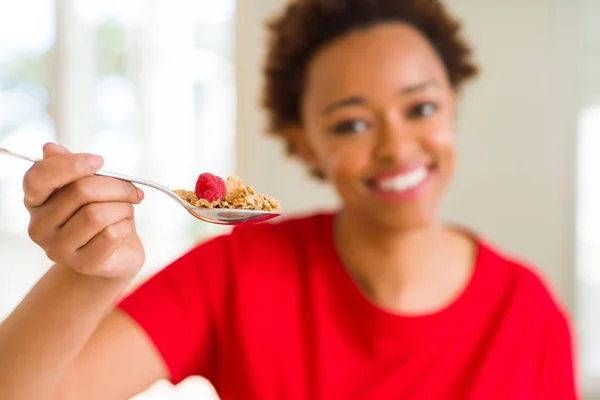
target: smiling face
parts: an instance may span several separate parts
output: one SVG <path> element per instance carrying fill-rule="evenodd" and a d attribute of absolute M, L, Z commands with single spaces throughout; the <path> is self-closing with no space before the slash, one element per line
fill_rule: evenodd
<path fill-rule="evenodd" d="M 333 184 L 344 202 L 345 210 L 356 217 L 396 228 L 407 229 L 434 222 L 440 200 L 453 173 L 455 162 L 455 152 L 453 128 L 456 95 L 450 83 L 443 63 L 427 39 L 411 26 L 400 23 L 388 23 L 349 33 L 324 47 L 314 57 L 308 67 L 302 109 L 303 126 L 294 128 L 291 136 L 304 159 L 313 166 L 319 168 Z"/>

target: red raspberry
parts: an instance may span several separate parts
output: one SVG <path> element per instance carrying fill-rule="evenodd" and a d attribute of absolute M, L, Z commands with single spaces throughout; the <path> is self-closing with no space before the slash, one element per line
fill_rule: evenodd
<path fill-rule="evenodd" d="M 209 202 L 217 201 L 225 197 L 226 193 L 226 187 L 224 181 L 219 177 L 209 173 L 204 173 L 199 176 L 195 188 L 195 192 L 198 198 L 207 200 Z"/>

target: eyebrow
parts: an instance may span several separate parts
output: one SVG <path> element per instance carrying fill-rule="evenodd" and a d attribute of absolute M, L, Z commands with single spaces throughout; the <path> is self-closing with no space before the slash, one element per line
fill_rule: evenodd
<path fill-rule="evenodd" d="M 367 100 L 363 97 L 359 96 L 353 96 L 335 102 L 329 105 L 323 110 L 323 114 L 329 114 L 338 109 L 350 106 L 361 105 L 367 104 Z M 407 86 L 401 89 L 399 92 L 400 95 L 407 95 L 424 90 L 430 87 L 434 87 L 439 86 L 438 82 L 434 80 L 424 82 Z"/>
<path fill-rule="evenodd" d="M 421 91 L 431 87 L 435 87 L 439 86 L 438 82 L 435 80 L 431 80 L 413 85 L 410 85 L 400 90 L 400 94 L 403 95 L 411 94 L 415 92 Z"/>
<path fill-rule="evenodd" d="M 337 109 L 350 106 L 357 105 L 363 105 L 367 103 L 366 99 L 364 97 L 356 96 L 346 98 L 335 102 L 326 107 L 323 111 L 323 114 L 329 114 Z"/>

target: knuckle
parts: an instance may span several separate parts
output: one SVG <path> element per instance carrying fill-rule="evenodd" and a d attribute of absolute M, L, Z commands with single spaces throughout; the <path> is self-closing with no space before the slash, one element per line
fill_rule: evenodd
<path fill-rule="evenodd" d="M 35 223 L 33 219 L 32 219 L 29 224 L 27 229 L 28 235 L 32 240 L 34 243 L 39 244 L 42 240 L 41 230 L 39 225 Z"/>
<path fill-rule="evenodd" d="M 98 203 L 93 204 L 89 204 L 82 209 L 86 223 L 92 226 L 100 226 L 104 223 L 105 219 L 103 208 L 102 204 Z"/>
<path fill-rule="evenodd" d="M 126 204 L 125 207 L 125 218 L 128 219 L 133 219 L 134 217 L 134 208 L 132 204 Z"/>
<path fill-rule="evenodd" d="M 74 193 L 75 196 L 80 203 L 85 204 L 92 202 L 94 199 L 94 192 L 87 181 L 83 179 L 79 179 L 72 184 Z"/>
<path fill-rule="evenodd" d="M 120 240 L 122 236 L 122 235 L 119 228 L 114 225 L 110 225 L 104 229 L 103 234 L 105 238 L 108 242 L 116 242 Z"/>
<path fill-rule="evenodd" d="M 36 190 L 40 185 L 40 180 L 38 170 L 39 166 L 35 165 L 29 169 L 29 170 L 25 175 L 23 179 L 23 188 L 26 196 L 31 196 Z"/>
<path fill-rule="evenodd" d="M 44 250 L 46 254 L 49 259 L 55 262 L 60 262 L 62 255 L 63 252 L 61 247 L 54 243 L 50 245 L 45 247 Z"/>
<path fill-rule="evenodd" d="M 133 225 L 132 221 L 127 221 L 126 225 L 125 223 L 122 230 L 123 232 L 123 237 L 127 236 L 135 232 L 134 223 Z"/>

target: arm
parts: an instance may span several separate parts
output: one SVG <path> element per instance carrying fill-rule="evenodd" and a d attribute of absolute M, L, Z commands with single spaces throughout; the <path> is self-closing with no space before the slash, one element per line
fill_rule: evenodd
<path fill-rule="evenodd" d="M 168 379 L 168 371 L 160 355 L 144 331 L 128 315 L 116 309 L 104 319 L 68 372 L 64 381 L 60 388 L 56 400 L 70 400 L 87 399 L 91 400 L 118 399 L 128 399 L 150 387 L 154 383 L 161 379 Z"/>
<path fill-rule="evenodd" d="M 0 327 L 0 393 L 11 399 L 51 399 L 50 393 L 57 393 L 57 399 L 126 399 L 143 390 L 159 379 L 166 377 L 167 372 L 160 356 L 144 333 L 130 318 L 119 312 L 114 312 L 105 317 L 107 311 L 125 288 L 126 282 L 107 281 L 103 278 L 84 276 L 68 268 L 55 266 L 46 274 L 14 312 Z"/>
<path fill-rule="evenodd" d="M 143 390 L 159 379 L 166 378 L 173 384 L 177 384 L 190 376 L 202 376 L 214 382 L 218 375 L 219 333 L 224 328 L 218 321 L 223 315 L 223 306 L 227 297 L 227 264 L 224 260 L 229 249 L 230 237 L 222 236 L 200 244 L 179 258 L 146 281 L 120 302 L 117 308 L 103 320 L 72 365 L 63 382 L 58 400 L 85 399 L 127 399 Z M 211 260 L 207 264 L 201 260 Z"/>
<path fill-rule="evenodd" d="M 48 145 L 44 147 L 44 159 L 36 163 L 27 173 L 24 180 L 25 204 L 31 216 L 29 235 L 56 264 L 40 281 L 18 307 L 0 326 L 0 393 L 3 399 L 53 399 L 60 392 L 62 397 L 91 398 L 84 390 L 95 387 L 91 382 L 108 383 L 99 394 L 103 398 L 114 398 L 124 393 L 130 393 L 165 375 L 160 359 L 133 323 L 112 315 L 101 321 L 123 290 L 143 265 L 144 252 L 133 222 L 133 205 L 141 202 L 142 194 L 132 184 L 92 175 L 102 164 L 102 158 L 84 154 L 72 154 L 60 146 Z M 140 368 L 125 370 L 133 361 L 140 360 Z"/>
<path fill-rule="evenodd" d="M 558 308 L 553 310 L 549 323 L 546 327 L 546 330 L 542 345 L 543 346 L 542 359 L 540 360 L 539 389 L 539 399 L 550 400 L 554 399 L 559 400 L 574 400 L 578 398 L 575 380 L 575 374 L 573 358 L 574 351 L 568 322 L 566 316 Z"/>

